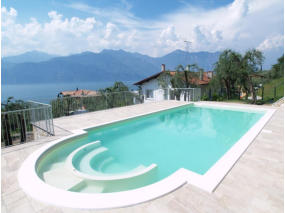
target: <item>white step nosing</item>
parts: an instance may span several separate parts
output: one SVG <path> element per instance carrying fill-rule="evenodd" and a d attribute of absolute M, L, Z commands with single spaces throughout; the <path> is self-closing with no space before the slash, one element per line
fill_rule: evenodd
<path fill-rule="evenodd" d="M 105 166 L 109 163 L 113 161 L 115 159 L 113 157 L 109 157 L 103 161 L 98 167 L 98 171 L 102 172 L 102 168 Z"/>

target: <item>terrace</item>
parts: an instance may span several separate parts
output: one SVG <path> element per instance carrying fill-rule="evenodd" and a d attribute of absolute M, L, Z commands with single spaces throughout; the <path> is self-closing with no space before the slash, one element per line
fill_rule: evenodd
<path fill-rule="evenodd" d="M 58 118 L 54 119 L 54 126 L 55 136 L 48 137 L 39 139 L 33 142 L 26 143 L 3 149 L 1 158 L 2 162 L 2 212 L 26 212 L 33 213 L 56 212 L 62 213 L 71 212 L 183 212 L 283 212 L 283 190 L 284 186 L 283 181 L 283 160 L 284 152 L 283 148 L 284 134 L 283 136 L 284 123 L 283 119 L 284 113 L 283 107 L 274 106 L 267 106 L 265 107 L 277 109 L 273 116 L 256 138 L 230 171 L 213 193 L 206 192 L 189 184 L 183 186 L 177 190 L 163 197 L 144 203 L 130 207 L 117 209 L 100 211 L 88 210 L 80 210 L 68 208 L 58 207 L 38 202 L 25 194 L 18 185 L 17 174 L 18 170 L 22 163 L 31 153 L 47 143 L 54 140 L 71 134 L 71 131 L 78 129 L 92 126 L 134 116 L 140 114 L 148 113 L 185 104 L 185 102 L 175 101 L 161 101 L 117 108 Z M 239 104 L 234 104 L 222 103 L 225 105 L 232 105 L 239 106 Z"/>

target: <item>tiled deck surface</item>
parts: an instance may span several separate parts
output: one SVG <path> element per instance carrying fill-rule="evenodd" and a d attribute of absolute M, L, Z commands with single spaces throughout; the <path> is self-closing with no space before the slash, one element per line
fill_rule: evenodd
<path fill-rule="evenodd" d="M 27 157 L 31 153 L 49 141 L 70 134 L 70 130 L 81 128 L 138 114 L 171 107 L 183 104 L 182 102 L 168 101 L 146 104 L 113 109 L 68 117 L 59 118 L 54 120 L 56 136 L 42 139 L 38 141 L 16 146 L 10 148 L 2 149 L 1 164 L 2 177 L 1 181 L 2 187 L 1 198 L 2 202 L 2 213 L 70 213 L 76 212 L 80 213 L 101 212 L 117 213 L 122 212 L 136 212 L 152 213 L 161 212 L 165 213 L 174 212 L 180 213 L 231 212 L 283 212 L 283 193 L 284 189 L 283 176 L 284 163 L 283 159 L 284 153 L 283 147 L 284 137 L 284 112 L 283 105 L 279 107 L 274 115 L 247 150 L 238 161 L 222 182 L 212 194 L 203 191 L 189 184 L 184 186 L 172 193 L 158 199 L 131 207 L 102 211 L 80 210 L 53 206 L 41 203 L 29 197 L 19 188 L 17 178 L 17 172 L 21 164 Z"/>

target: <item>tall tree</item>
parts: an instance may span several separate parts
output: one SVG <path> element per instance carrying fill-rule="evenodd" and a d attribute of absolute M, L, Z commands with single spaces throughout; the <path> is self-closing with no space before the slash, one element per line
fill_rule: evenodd
<path fill-rule="evenodd" d="M 185 69 L 181 64 L 177 66 L 176 69 L 177 72 L 180 77 L 182 77 L 182 80 L 184 82 L 184 86 L 185 88 L 189 88 L 191 85 L 191 79 L 197 76 L 195 73 L 196 73 L 200 70 L 202 70 L 196 65 L 198 64 L 192 64 L 186 65 Z M 179 75 L 179 73 L 183 73 L 184 77 L 181 76 L 183 75 Z"/>
<path fill-rule="evenodd" d="M 226 87 L 227 93 L 227 99 L 229 99 L 232 97 L 232 93 L 236 82 L 238 78 L 239 73 L 241 66 L 242 56 L 238 53 L 230 49 L 226 49 L 220 54 L 218 62 L 216 62 L 214 70 L 219 81 L 223 82 L 225 87 Z"/>
<path fill-rule="evenodd" d="M 254 77 L 256 73 L 262 70 L 262 66 L 264 59 L 264 57 L 261 51 L 255 49 L 251 49 L 246 52 L 242 60 L 242 71 L 245 76 L 245 80 L 246 78 L 245 84 L 249 85 L 250 90 L 252 94 L 253 105 L 254 104 L 256 103 L 256 94 Z"/>

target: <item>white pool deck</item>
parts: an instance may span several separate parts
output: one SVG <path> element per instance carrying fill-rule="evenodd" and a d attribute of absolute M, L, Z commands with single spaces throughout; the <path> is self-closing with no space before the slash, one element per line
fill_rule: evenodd
<path fill-rule="evenodd" d="M 41 213 L 48 212 L 58 213 L 75 212 L 147 212 L 177 212 L 181 213 L 185 212 L 190 213 L 211 212 L 283 212 L 284 202 L 284 173 L 283 175 L 284 167 L 284 111 L 283 104 L 281 107 L 259 106 L 263 108 L 273 108 L 277 110 L 273 116 L 260 133 L 213 193 L 206 192 L 189 184 L 185 185 L 177 190 L 167 195 L 152 201 L 130 207 L 101 211 L 72 209 L 53 206 L 36 201 L 28 196 L 19 188 L 17 178 L 17 173 L 23 161 L 34 151 L 48 142 L 71 134 L 70 131 L 78 129 L 129 117 L 144 113 L 162 109 L 165 109 L 184 104 L 183 102 L 173 101 L 163 101 L 119 108 L 54 119 L 56 136 L 41 139 L 37 141 L 2 149 L 1 162 L 2 179 L 1 180 L 2 189 L 1 194 L 1 212 Z M 241 104 L 223 103 L 221 104 L 238 106 Z M 260 107 L 258 106 L 246 105 L 249 107 Z"/>

